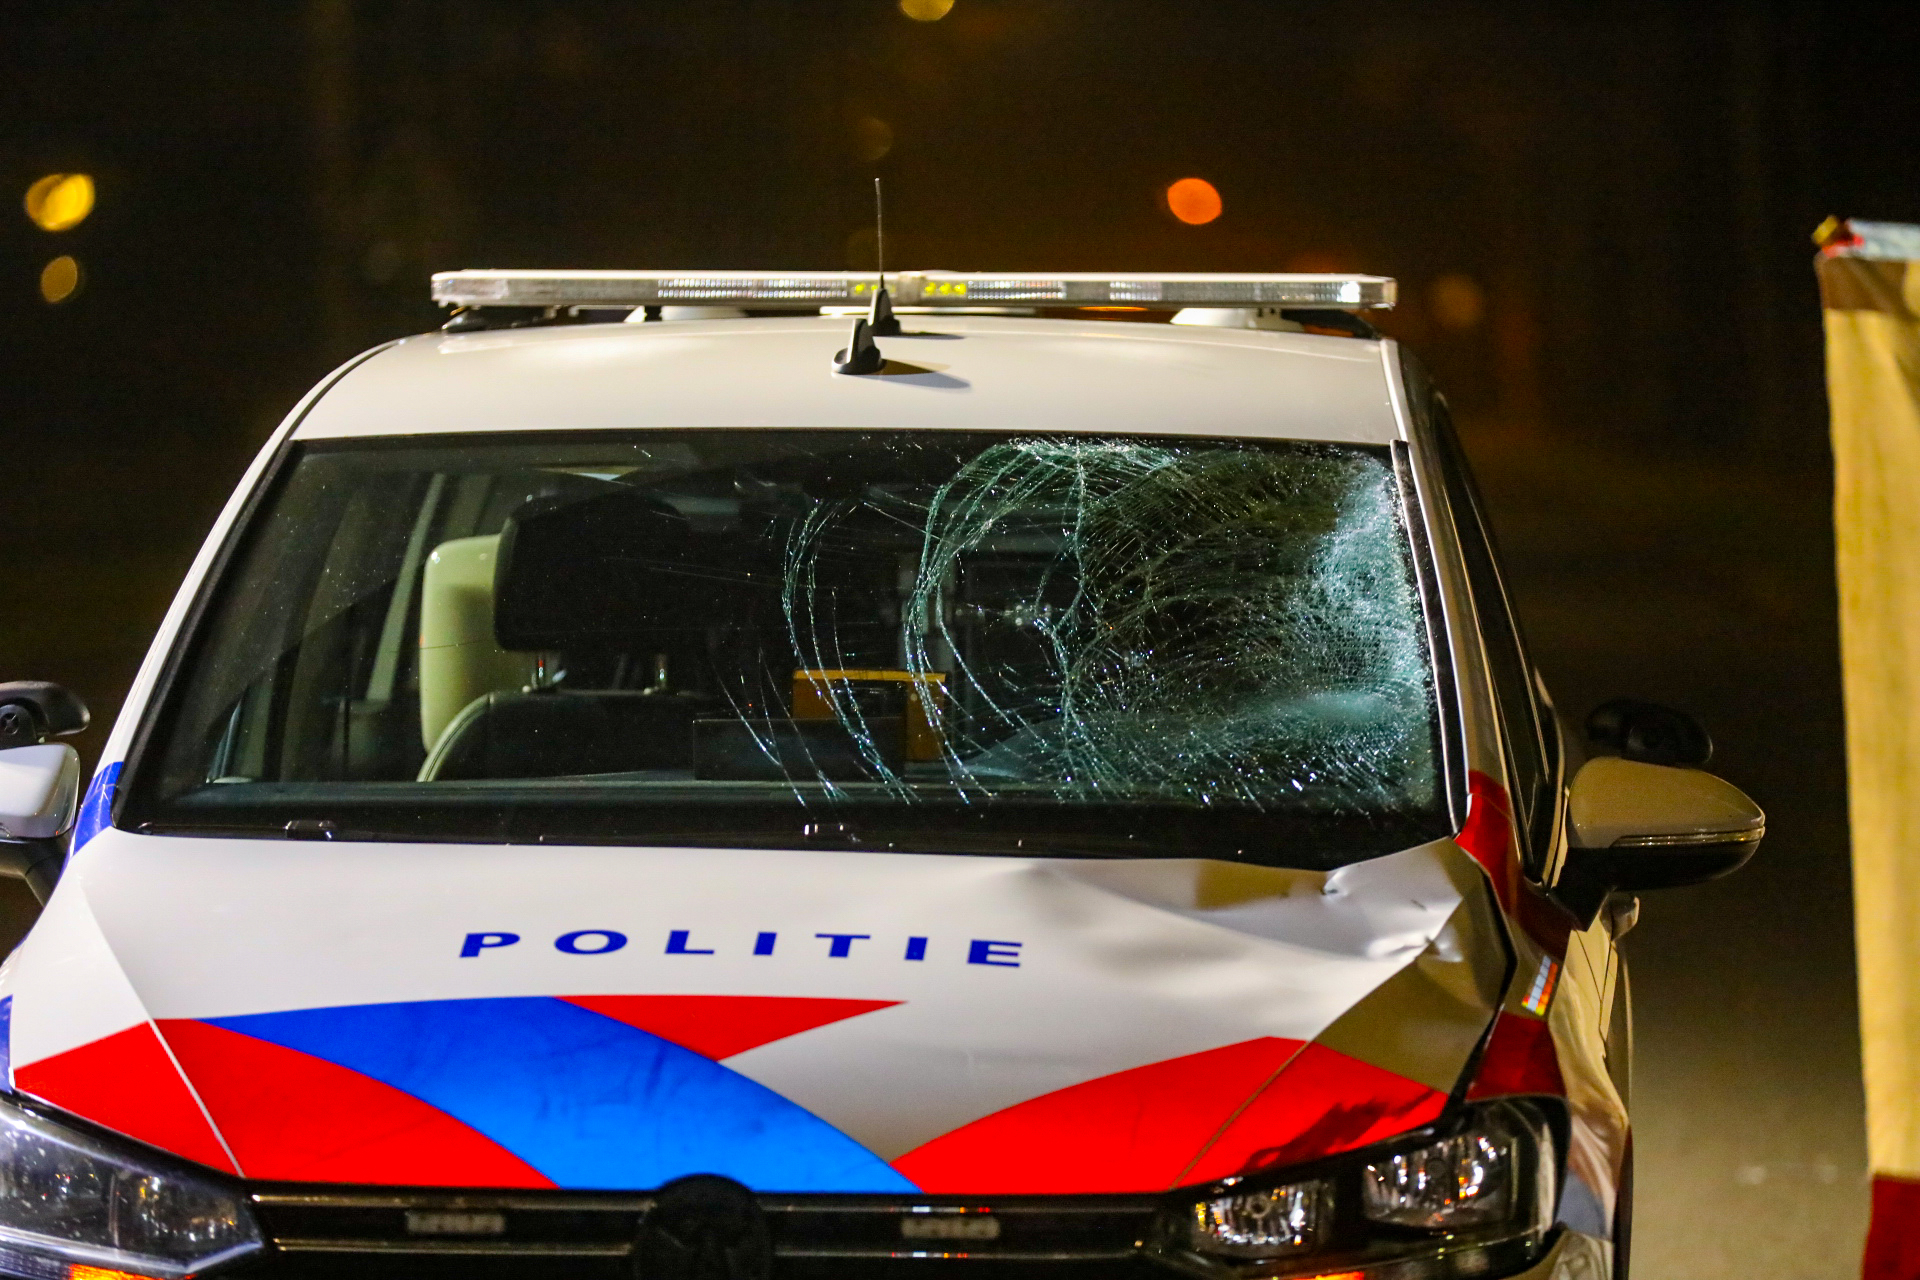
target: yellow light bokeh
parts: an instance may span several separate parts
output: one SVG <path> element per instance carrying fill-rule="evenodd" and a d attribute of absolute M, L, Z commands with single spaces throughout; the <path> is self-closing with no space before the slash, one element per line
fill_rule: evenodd
<path fill-rule="evenodd" d="M 935 22 L 946 16 L 952 9 L 955 0 L 899 0 L 898 7 L 903 14 L 916 21 L 925 22 Z"/>
<path fill-rule="evenodd" d="M 887 155 L 894 145 L 894 131 L 886 121 L 870 116 L 855 121 L 853 128 L 855 150 L 861 159 L 868 162 L 876 161 Z"/>
<path fill-rule="evenodd" d="M 39 286 L 42 299 L 51 305 L 66 301 L 76 293 L 82 281 L 82 271 L 76 259 L 68 255 L 62 255 L 48 262 L 40 274 Z"/>
<path fill-rule="evenodd" d="M 95 201 L 95 185 L 90 175 L 58 173 L 45 176 L 35 182 L 28 188 L 24 201 L 25 209 L 30 219 L 43 230 L 51 232 L 65 231 L 82 223 L 93 209 Z"/>
<path fill-rule="evenodd" d="M 1190 225 L 1201 225 L 1217 219 L 1223 211 L 1223 202 L 1217 189 L 1204 179 L 1189 177 L 1175 182 L 1167 188 L 1165 195 L 1168 208 L 1179 221 Z"/>

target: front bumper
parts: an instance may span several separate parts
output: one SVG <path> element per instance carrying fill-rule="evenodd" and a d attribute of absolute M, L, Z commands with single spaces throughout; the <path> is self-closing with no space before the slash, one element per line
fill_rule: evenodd
<path fill-rule="evenodd" d="M 1613 1256 L 1611 1243 L 1570 1229 L 1561 1229 L 1545 1254 L 1535 1266 L 1513 1276 L 1509 1280 L 1611 1280 Z"/>
<path fill-rule="evenodd" d="M 250 1196 L 269 1247 L 226 1274 L 260 1280 L 301 1277 L 508 1279 L 631 1280 L 641 1222 L 655 1202 L 646 1195 L 543 1193 L 469 1193 L 300 1186 L 256 1189 Z M 1089 1280 L 1169 1279 L 1178 1274 L 1156 1261 L 1147 1248 L 1155 1218 L 1166 1202 L 1159 1196 L 998 1197 L 971 1201 L 954 1197 L 758 1196 L 771 1239 L 776 1280 L 909 1276 L 922 1280 L 977 1271 L 984 1262 L 993 1280 L 1086 1275 Z M 1610 1247 L 1580 1233 L 1561 1230 L 1539 1262 L 1512 1280 L 1608 1280 Z M 1378 1280 L 1418 1280 L 1423 1270 L 1417 1262 L 1382 1268 Z"/>
<path fill-rule="evenodd" d="M 461 1193 L 291 1187 L 256 1190 L 250 1198 L 270 1248 L 233 1274 L 249 1276 L 566 1276 L 578 1280 L 631 1275 L 634 1243 L 654 1199 L 645 1195 L 541 1193 Z M 769 1229 L 777 1274 L 791 1277 L 911 1268 L 916 1276 L 951 1269 L 933 1264 L 990 1261 L 1006 1280 L 1031 1267 L 1058 1273 L 1096 1266 L 1107 1277 L 1115 1266 L 1136 1262 L 1162 1200 L 1155 1196 L 997 1197 L 988 1202 L 951 1197 L 773 1196 L 757 1197 Z"/>

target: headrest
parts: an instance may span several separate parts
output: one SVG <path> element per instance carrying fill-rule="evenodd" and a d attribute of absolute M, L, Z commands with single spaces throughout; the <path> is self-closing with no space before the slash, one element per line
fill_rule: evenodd
<path fill-rule="evenodd" d="M 495 579 L 494 626 L 497 643 L 509 650 L 626 650 L 661 633 L 696 631 L 736 623 L 777 602 L 781 575 L 777 549 L 754 541 L 740 530 L 697 531 L 683 514 L 648 494 L 621 491 L 583 499 L 545 498 L 532 500 L 507 520 L 502 532 Z"/>

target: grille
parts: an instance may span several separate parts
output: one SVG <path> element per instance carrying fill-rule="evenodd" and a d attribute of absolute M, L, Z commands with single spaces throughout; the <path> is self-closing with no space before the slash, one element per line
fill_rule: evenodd
<path fill-rule="evenodd" d="M 572 1280 L 631 1276 L 631 1246 L 652 1200 L 647 1196 L 339 1190 L 261 1189 L 252 1196 L 258 1220 L 274 1248 L 234 1274 L 250 1276 L 461 1277 L 568 1277 Z M 990 1262 L 994 1280 L 1017 1280 L 1028 1274 L 1058 1276 L 1082 1271 L 1117 1280 L 1134 1267 L 1159 1205 L 1154 1197 L 956 1197 L 770 1196 L 760 1198 L 774 1248 L 777 1276 L 797 1280 L 834 1276 L 907 1274 L 927 1280 L 950 1273 L 978 1273 L 973 1263 Z"/>

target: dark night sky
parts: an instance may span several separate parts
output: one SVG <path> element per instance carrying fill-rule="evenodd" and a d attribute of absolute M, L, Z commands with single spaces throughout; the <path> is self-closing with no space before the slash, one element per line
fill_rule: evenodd
<path fill-rule="evenodd" d="M 0 196 L 55 170 L 95 174 L 100 204 L 83 226 L 55 236 L 0 210 L 0 441 L 6 442 L 0 676 L 62 679 L 88 696 L 104 726 L 197 542 L 251 453 L 311 381 L 360 346 L 436 324 L 425 275 L 460 266 L 868 267 L 868 182 L 886 178 L 892 265 L 962 269 L 1361 269 L 1399 276 L 1406 304 L 1386 324 L 1434 365 L 1481 460 L 1542 668 L 1570 713 L 1614 692 L 1660 696 L 1700 710 L 1723 741 L 1719 766 L 1774 812 L 1769 848 L 1742 879 L 1653 903 L 1633 945 L 1643 1025 L 1648 1250 L 1642 1275 L 1736 1276 L 1764 1256 L 1779 1277 L 1848 1275 L 1862 1212 L 1840 737 L 1818 317 L 1807 233 L 1829 212 L 1920 222 L 1919 20 L 1908 5 L 1657 3 L 1584 6 L 1252 0 L 962 0 L 937 24 L 909 22 L 890 0 L 177 0 L 10 6 L 0 53 Z M 1226 213 L 1204 228 L 1176 223 L 1158 193 L 1188 174 L 1217 184 Z M 59 307 L 38 298 L 39 268 L 58 252 L 80 258 L 87 285 Z M 1477 323 L 1447 323 L 1443 276 L 1485 297 Z M 1780 1212 L 1780 1179 L 1799 1187 L 1797 1208 Z"/>

